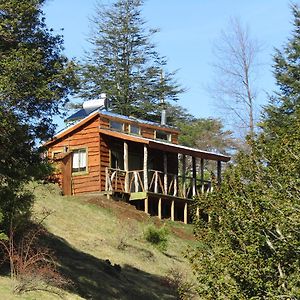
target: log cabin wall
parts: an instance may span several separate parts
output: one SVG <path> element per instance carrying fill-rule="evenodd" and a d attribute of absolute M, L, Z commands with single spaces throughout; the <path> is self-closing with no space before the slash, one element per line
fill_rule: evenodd
<path fill-rule="evenodd" d="M 100 191 L 105 191 L 105 178 L 106 174 L 105 171 L 107 167 L 110 167 L 110 155 L 108 143 L 106 138 L 105 137 L 105 136 L 100 135 L 100 181 L 101 179 L 100 187 Z"/>
<path fill-rule="evenodd" d="M 100 148 L 99 125 L 99 116 L 97 116 L 90 120 L 79 127 L 76 130 L 72 131 L 66 136 L 54 142 L 48 150 L 48 156 L 51 160 L 57 153 L 67 151 L 71 151 L 83 148 L 87 150 L 87 171 L 83 173 L 72 173 L 72 194 L 77 194 L 89 192 L 99 191 L 100 187 Z"/>
<path fill-rule="evenodd" d="M 119 117 L 109 116 L 100 113 L 100 127 L 103 128 L 110 128 L 110 121 L 114 121 L 125 124 L 124 125 L 123 130 L 124 133 L 129 133 L 129 126 L 132 125 L 136 126 L 140 128 L 140 136 L 145 137 L 143 138 L 154 139 L 155 137 L 155 130 L 163 131 L 171 135 L 171 142 L 174 144 L 178 144 L 178 135 L 179 133 L 177 129 L 166 127 L 162 127 L 158 125 L 149 124 L 145 123 L 140 123 L 137 121 L 132 120 L 128 119 L 123 119 Z"/>
<path fill-rule="evenodd" d="M 165 131 L 167 134 L 171 134 L 171 142 L 177 144 L 178 142 L 178 131 L 172 128 L 156 126 L 156 125 L 140 123 L 126 119 L 106 115 L 99 113 L 85 123 L 73 130 L 70 127 L 70 132 L 52 142 L 50 147 L 48 149 L 48 156 L 51 160 L 59 153 L 84 148 L 87 150 L 87 172 L 78 174 L 72 172 L 72 194 L 77 194 L 89 192 L 101 191 L 105 191 L 105 168 L 110 166 L 111 163 L 109 139 L 103 135 L 99 135 L 99 128 L 110 129 L 110 121 L 116 121 L 124 124 L 123 133 L 129 133 L 129 125 L 133 125 L 140 128 L 140 136 L 151 139 L 155 139 L 155 130 Z M 155 168 L 163 170 L 163 162 L 161 159 L 161 153 L 157 153 Z M 62 174 L 57 171 L 56 178 L 62 187 Z M 172 159 L 172 163 L 167 164 L 174 167 L 178 164 Z M 137 147 L 137 145 L 130 145 L 131 150 Z M 61 162 L 58 168 L 62 168 Z M 142 150 L 137 151 L 142 154 Z"/>
<path fill-rule="evenodd" d="M 154 139 L 154 129 L 145 127 L 142 127 L 141 129 L 141 133 L 142 137 L 150 139 Z"/>

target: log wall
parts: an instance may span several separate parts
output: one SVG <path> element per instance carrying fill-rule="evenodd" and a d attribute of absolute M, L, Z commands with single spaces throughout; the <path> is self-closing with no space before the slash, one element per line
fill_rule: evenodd
<path fill-rule="evenodd" d="M 97 116 L 90 120 L 74 131 L 69 133 L 68 135 L 54 142 L 48 150 L 48 157 L 51 158 L 53 157 L 53 153 L 59 152 L 70 151 L 82 148 L 86 148 L 88 155 L 87 160 L 87 164 L 88 168 L 86 173 L 72 173 L 72 194 L 76 194 L 89 192 L 100 191 L 100 154 L 99 156 L 100 149 L 99 126 L 99 117 Z"/>
<path fill-rule="evenodd" d="M 94 117 L 85 123 L 54 141 L 48 149 L 48 156 L 51 160 L 55 155 L 55 153 L 60 153 L 77 149 L 83 148 L 87 149 L 88 156 L 87 160 L 88 168 L 86 173 L 72 173 L 71 179 L 72 183 L 72 194 L 101 191 L 105 191 L 105 168 L 110 166 L 110 149 L 109 140 L 104 136 L 99 135 L 99 128 L 110 128 L 109 120 L 113 120 L 122 122 L 125 124 L 124 131 L 128 133 L 128 125 L 133 124 L 141 128 L 141 136 L 145 138 L 153 139 L 155 130 L 162 130 L 172 135 L 172 143 L 178 144 L 178 133 L 175 129 L 161 128 L 158 126 L 137 123 L 133 121 L 124 120 L 99 114 Z M 56 180 L 62 185 L 62 176 L 58 171 L 55 176 Z M 171 159 L 169 166 L 176 166 L 175 160 Z M 162 167 L 162 162 L 158 158 L 155 163 L 161 167 Z M 63 166 L 59 162 L 56 167 L 60 168 Z M 161 154 L 156 157 L 160 158 Z M 136 144 L 133 148 L 137 148 Z M 142 150 L 137 152 L 142 152 Z"/>

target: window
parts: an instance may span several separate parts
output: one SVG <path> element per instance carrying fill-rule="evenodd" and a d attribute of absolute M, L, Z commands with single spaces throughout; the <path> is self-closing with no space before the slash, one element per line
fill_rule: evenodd
<path fill-rule="evenodd" d="M 88 171 L 87 170 L 87 151 L 84 147 L 83 149 L 77 149 L 73 150 L 73 154 L 72 171 L 73 173 L 84 172 Z"/>
<path fill-rule="evenodd" d="M 160 140 L 171 141 L 171 134 L 165 133 L 167 132 L 157 130 L 155 133 L 155 138 Z"/>
<path fill-rule="evenodd" d="M 140 135 L 140 127 L 139 127 L 135 125 L 131 125 L 130 123 L 129 128 L 129 133 L 133 134 Z"/>
<path fill-rule="evenodd" d="M 116 121 L 110 121 L 110 128 L 120 131 L 123 131 L 124 129 L 124 124 Z"/>
<path fill-rule="evenodd" d="M 52 157 L 54 160 L 57 159 L 62 152 L 63 151 L 53 151 L 52 153 Z"/>

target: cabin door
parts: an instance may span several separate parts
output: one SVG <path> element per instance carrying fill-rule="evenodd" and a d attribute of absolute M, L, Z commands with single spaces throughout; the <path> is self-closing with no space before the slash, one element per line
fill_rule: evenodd
<path fill-rule="evenodd" d="M 63 157 L 62 162 L 62 186 L 63 194 L 66 195 L 72 195 L 72 153 L 70 152 L 65 156 Z"/>

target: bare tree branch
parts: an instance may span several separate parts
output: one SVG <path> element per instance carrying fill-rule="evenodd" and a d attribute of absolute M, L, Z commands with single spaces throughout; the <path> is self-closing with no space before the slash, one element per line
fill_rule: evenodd
<path fill-rule="evenodd" d="M 216 106 L 222 110 L 226 109 L 226 114 L 230 113 L 230 117 L 233 122 L 235 127 L 242 127 L 246 129 L 246 134 L 254 135 L 255 127 L 254 112 L 255 108 L 254 104 L 257 98 L 257 94 L 255 84 L 255 77 L 258 67 L 258 57 L 262 49 L 261 45 L 255 40 L 251 38 L 248 28 L 242 26 L 239 20 L 235 18 L 230 20 L 229 25 L 229 30 L 221 32 L 220 38 L 214 45 L 213 50 L 215 61 L 212 65 L 214 72 L 214 77 L 213 82 L 208 88 L 210 94 L 217 101 Z"/>

